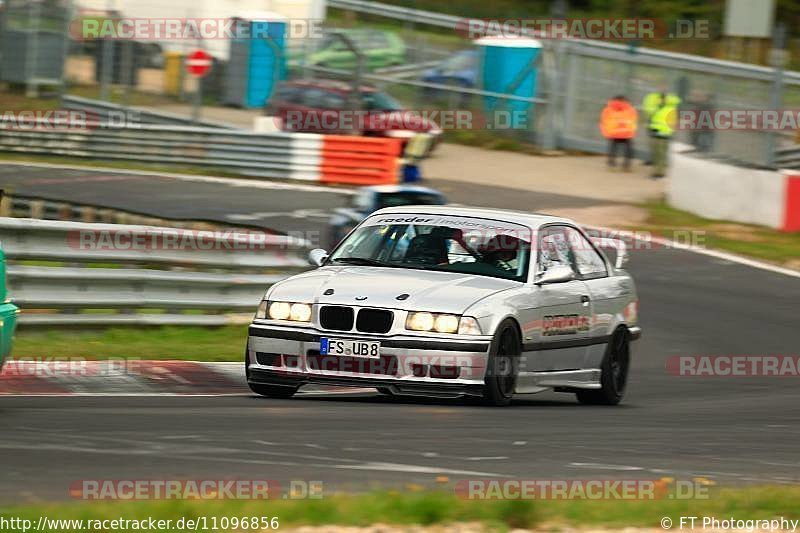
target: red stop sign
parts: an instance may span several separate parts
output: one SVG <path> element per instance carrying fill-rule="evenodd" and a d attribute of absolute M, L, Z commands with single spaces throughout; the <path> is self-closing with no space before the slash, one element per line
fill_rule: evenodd
<path fill-rule="evenodd" d="M 208 74 L 211 69 L 213 63 L 212 58 L 208 53 L 203 50 L 196 50 L 188 56 L 185 62 L 186 71 L 191 75 L 197 77 L 202 77 Z"/>

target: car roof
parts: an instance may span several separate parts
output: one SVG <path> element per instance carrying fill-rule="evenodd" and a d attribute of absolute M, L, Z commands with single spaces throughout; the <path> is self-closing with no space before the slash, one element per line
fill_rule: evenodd
<path fill-rule="evenodd" d="M 340 80 L 313 78 L 315 79 L 286 81 L 282 85 L 289 87 L 296 87 L 315 88 L 333 90 L 341 92 L 352 92 L 352 85 Z M 364 93 L 377 92 L 378 89 L 372 86 L 362 85 L 360 88 L 360 92 Z"/>
<path fill-rule="evenodd" d="M 426 205 L 424 206 L 401 206 L 384 208 L 374 212 L 371 216 L 390 214 L 428 214 L 452 216 L 460 216 L 491 219 L 524 225 L 535 229 L 545 224 L 556 223 L 575 225 L 577 224 L 570 219 L 543 214 L 500 209 L 474 207 Z"/>
<path fill-rule="evenodd" d="M 444 195 L 439 191 L 431 188 L 415 185 L 405 185 L 401 184 L 399 185 L 381 185 L 365 187 L 363 190 L 379 193 L 411 192 L 427 194 L 431 194 Z"/>

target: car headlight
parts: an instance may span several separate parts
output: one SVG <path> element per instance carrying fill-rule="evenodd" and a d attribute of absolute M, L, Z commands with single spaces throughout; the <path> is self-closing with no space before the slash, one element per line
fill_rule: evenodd
<path fill-rule="evenodd" d="M 458 333 L 464 335 L 481 335 L 482 333 L 480 326 L 478 322 L 475 318 L 467 316 L 462 316 L 459 322 Z"/>
<path fill-rule="evenodd" d="M 311 312 L 312 314 L 311 306 L 307 304 L 297 303 L 291 304 L 290 313 L 290 320 L 294 321 L 303 322 L 309 322 L 311 318 Z"/>
<path fill-rule="evenodd" d="M 424 312 L 415 312 L 409 314 L 406 323 L 406 328 L 411 330 L 420 331 L 430 331 L 433 329 L 435 322 L 435 318 L 432 313 Z"/>
<path fill-rule="evenodd" d="M 406 329 L 417 331 L 435 331 L 441 333 L 456 333 L 472 335 L 480 335 L 481 332 L 476 320 L 470 317 L 461 317 L 456 315 L 443 313 L 417 312 L 412 312 L 408 314 L 406 322 Z"/>
<path fill-rule="evenodd" d="M 275 320 L 285 320 L 301 322 L 310 322 L 312 311 L 310 304 L 300 303 L 293 303 L 276 301 L 268 302 L 263 300 L 257 311 L 256 318 L 267 318 Z"/>

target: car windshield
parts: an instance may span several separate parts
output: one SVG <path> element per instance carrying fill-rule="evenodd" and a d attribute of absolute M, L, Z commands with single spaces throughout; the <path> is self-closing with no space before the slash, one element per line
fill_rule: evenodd
<path fill-rule="evenodd" d="M 404 191 L 400 192 L 387 192 L 378 194 L 377 205 L 378 209 L 386 207 L 394 207 L 406 205 L 433 205 L 442 204 L 443 200 L 441 196 L 436 194 L 416 191 Z"/>
<path fill-rule="evenodd" d="M 364 108 L 368 111 L 397 111 L 403 109 L 401 105 L 390 96 L 384 93 L 376 91 L 367 91 L 361 93 L 364 104 Z"/>
<path fill-rule="evenodd" d="M 457 216 L 387 214 L 371 217 L 338 246 L 329 259 L 328 264 L 339 265 L 357 265 L 415 269 L 480 275 L 523 282 L 527 279 L 530 255 L 530 230 L 523 226 L 506 222 Z"/>

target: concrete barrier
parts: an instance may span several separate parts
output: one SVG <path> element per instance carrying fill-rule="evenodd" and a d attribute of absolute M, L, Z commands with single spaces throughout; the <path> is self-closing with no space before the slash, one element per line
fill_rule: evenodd
<path fill-rule="evenodd" d="M 725 162 L 700 157 L 686 145 L 675 143 L 671 156 L 672 160 L 669 175 L 668 201 L 670 205 L 706 218 L 739 222 L 766 226 L 783 231 L 800 231 L 800 171 L 766 170 L 741 167 Z"/>

